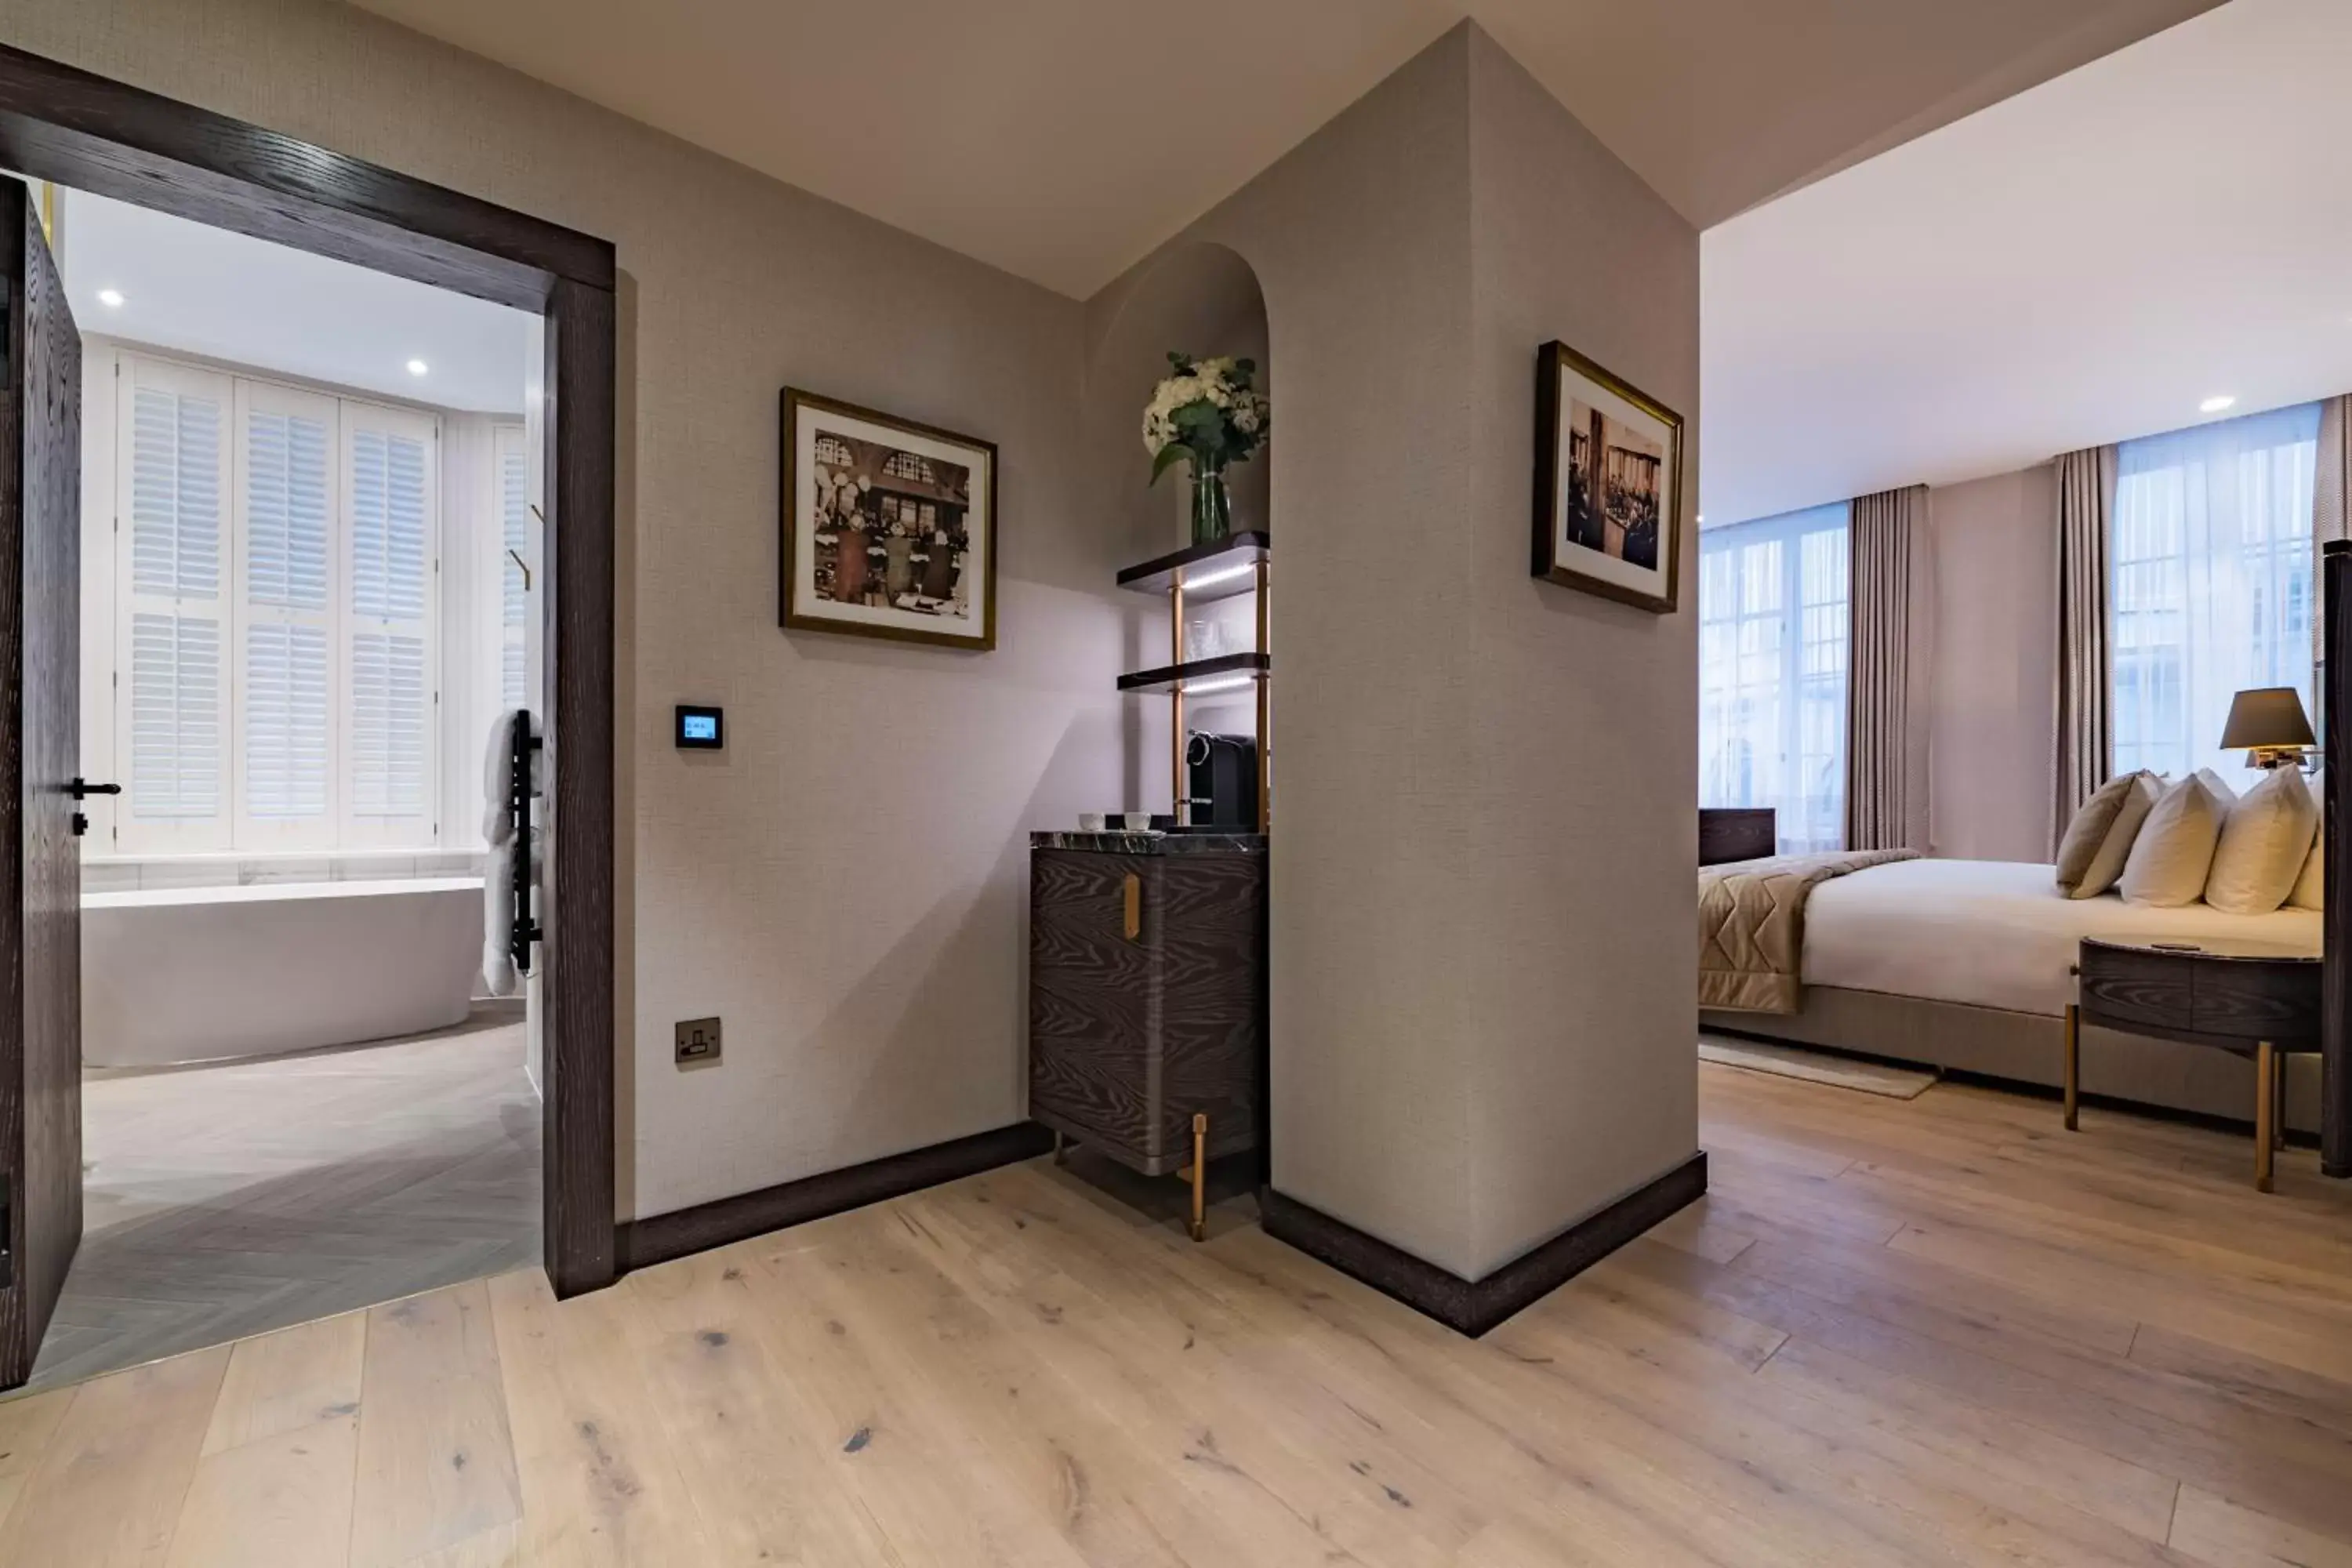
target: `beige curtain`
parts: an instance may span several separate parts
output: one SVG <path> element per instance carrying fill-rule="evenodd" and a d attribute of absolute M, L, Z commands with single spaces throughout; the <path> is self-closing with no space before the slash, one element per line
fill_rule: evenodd
<path fill-rule="evenodd" d="M 2315 664 L 2324 663 L 2325 642 L 2323 618 L 2324 597 L 2317 588 L 2322 580 L 2316 565 L 2316 552 L 2329 541 L 2352 537 L 2352 439 L 2347 439 L 2347 426 L 2352 426 L 2352 395 L 2327 399 L 2323 403 L 2315 489 L 2314 543 L 2315 556 L 2313 626 Z"/>
<path fill-rule="evenodd" d="M 1874 849 L 1906 847 L 1909 834 L 1908 795 L 1909 750 L 1908 707 L 1912 553 L 1915 532 L 1925 531 L 1926 487 L 1916 486 L 1855 499 L 1850 509 L 1848 726 L 1844 813 L 1846 848 Z"/>
<path fill-rule="evenodd" d="M 2107 778 L 2112 767 L 2112 665 L 2108 642 L 2107 549 L 2117 474 L 2116 450 L 2110 446 L 2065 454 L 2057 458 L 2058 620 L 2056 651 L 2056 760 L 2052 850 L 2080 806 Z"/>

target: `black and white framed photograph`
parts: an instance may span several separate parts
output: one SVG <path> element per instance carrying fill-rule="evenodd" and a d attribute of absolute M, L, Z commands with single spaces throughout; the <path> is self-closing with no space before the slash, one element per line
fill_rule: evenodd
<path fill-rule="evenodd" d="M 996 447 L 988 442 L 788 388 L 782 393 L 782 623 L 787 629 L 836 632 L 982 650 L 995 647 Z"/>
<path fill-rule="evenodd" d="M 1533 575 L 1662 613 L 1676 609 L 1681 529 L 1684 419 L 1666 406 L 1560 342 L 1552 342 L 1539 352 Z"/>

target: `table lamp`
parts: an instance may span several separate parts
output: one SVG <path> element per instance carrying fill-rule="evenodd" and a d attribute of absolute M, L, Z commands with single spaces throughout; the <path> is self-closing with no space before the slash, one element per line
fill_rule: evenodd
<path fill-rule="evenodd" d="M 2289 687 L 2241 689 L 2235 694 L 2221 743 L 2222 750 L 2246 750 L 2248 767 L 2261 769 L 2303 765 L 2315 745 L 2315 738 L 2296 689 Z"/>

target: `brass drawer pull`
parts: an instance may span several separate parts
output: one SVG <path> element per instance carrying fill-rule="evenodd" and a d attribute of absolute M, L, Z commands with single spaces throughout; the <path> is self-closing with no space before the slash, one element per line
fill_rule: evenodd
<path fill-rule="evenodd" d="M 1125 876 L 1123 892 L 1123 928 L 1125 938 L 1131 942 L 1137 941 L 1140 935 L 1141 884 L 1139 874 L 1130 871 Z"/>

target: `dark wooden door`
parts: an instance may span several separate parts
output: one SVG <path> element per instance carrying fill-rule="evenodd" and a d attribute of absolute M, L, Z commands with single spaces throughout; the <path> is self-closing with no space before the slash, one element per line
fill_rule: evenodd
<path fill-rule="evenodd" d="M 26 186 L 0 178 L 0 285 L 7 291 L 0 373 L 0 1181 L 5 1181 L 5 1236 L 0 1244 L 0 1388 L 26 1382 L 81 1235 L 79 846 L 76 841 L 79 634 L 80 342 Z"/>

